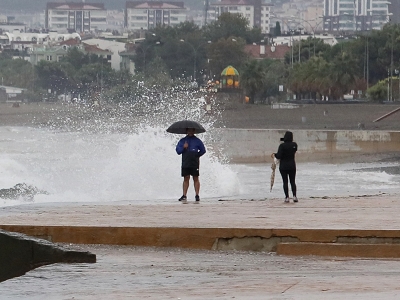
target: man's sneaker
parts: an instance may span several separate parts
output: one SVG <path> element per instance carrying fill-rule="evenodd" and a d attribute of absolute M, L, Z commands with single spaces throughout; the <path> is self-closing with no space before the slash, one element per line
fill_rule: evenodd
<path fill-rule="evenodd" d="M 297 203 L 298 201 L 297 197 L 295 195 L 293 198 L 293 202 Z"/>
<path fill-rule="evenodd" d="M 178 201 L 180 201 L 185 204 L 187 203 L 187 197 L 184 195 L 182 195 L 181 199 L 180 197 Z"/>
<path fill-rule="evenodd" d="M 200 199 L 199 195 L 196 195 L 195 198 L 195 203 L 198 203 L 196 204 L 200 203 Z"/>
<path fill-rule="evenodd" d="M 284 203 L 289 203 L 289 198 L 287 196 L 284 201 Z"/>

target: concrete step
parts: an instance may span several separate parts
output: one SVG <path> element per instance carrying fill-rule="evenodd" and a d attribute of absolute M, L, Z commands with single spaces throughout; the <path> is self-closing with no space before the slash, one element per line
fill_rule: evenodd
<path fill-rule="evenodd" d="M 341 243 L 323 243 L 301 242 L 285 242 L 277 244 L 277 254 L 281 255 L 304 256 L 312 255 L 319 256 L 328 256 L 351 257 L 380 258 L 400 258 L 400 244 L 363 244 Z"/>
<path fill-rule="evenodd" d="M 400 257 L 400 230 L 372 230 L 308 229 L 266 229 L 244 228 L 213 228 L 173 227 L 121 227 L 73 226 L 40 226 L 18 225 L 0 225 L 0 228 L 12 232 L 18 232 L 57 243 L 94 244 L 127 245 L 151 247 L 169 247 L 227 251 L 231 250 L 246 251 L 276 252 L 283 255 L 306 255 L 356 257 L 395 258 Z"/>

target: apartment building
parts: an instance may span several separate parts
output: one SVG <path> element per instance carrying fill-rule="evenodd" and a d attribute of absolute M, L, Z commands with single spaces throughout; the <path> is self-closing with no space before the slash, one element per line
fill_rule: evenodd
<path fill-rule="evenodd" d="M 389 9 L 390 19 L 392 23 L 400 23 L 400 1 L 398 0 L 394 0 L 396 1 L 391 1 L 391 3 L 389 5 Z"/>
<path fill-rule="evenodd" d="M 59 31 L 70 31 L 82 33 L 92 31 L 101 27 L 106 26 L 107 12 L 103 3 L 69 2 L 49 2 L 46 7 L 45 16 L 45 25 L 46 29 Z"/>
<path fill-rule="evenodd" d="M 228 12 L 234 14 L 239 14 L 246 18 L 249 22 L 249 27 L 256 27 L 261 28 L 261 32 L 265 34 L 269 34 L 271 25 L 270 22 L 270 16 L 272 4 L 266 2 L 262 0 L 221 0 L 218 2 L 210 3 L 210 10 L 214 10 L 216 19 L 223 13 Z"/>
<path fill-rule="evenodd" d="M 126 1 L 125 20 L 125 27 L 130 30 L 148 30 L 160 25 L 173 26 L 186 21 L 186 16 L 187 8 L 185 7 L 183 2 L 165 1 Z"/>
<path fill-rule="evenodd" d="M 324 26 L 323 24 L 324 31 L 335 32 L 341 33 L 339 32 L 349 31 L 354 32 L 358 31 L 379 30 L 387 23 L 390 21 L 389 5 L 391 2 L 384 0 L 324 0 Z"/>
<path fill-rule="evenodd" d="M 43 44 L 39 44 L 35 45 L 31 48 L 29 52 L 30 56 L 30 61 L 33 65 L 37 65 L 40 61 L 44 60 L 49 61 L 60 61 L 68 53 L 68 49 L 72 47 L 76 48 L 80 51 L 86 54 L 92 54 L 97 55 L 102 57 L 110 64 L 112 52 L 108 50 L 101 49 L 96 45 L 90 45 L 82 42 L 75 39 L 69 39 L 71 40 L 64 41 L 58 44 L 53 45 Z"/>

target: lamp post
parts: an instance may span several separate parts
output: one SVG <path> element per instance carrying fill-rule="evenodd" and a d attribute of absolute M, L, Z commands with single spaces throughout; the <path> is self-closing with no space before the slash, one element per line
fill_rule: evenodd
<path fill-rule="evenodd" d="M 395 70 L 395 74 L 397 75 L 398 79 L 398 87 L 399 85 L 398 90 L 398 91 L 399 95 L 398 93 L 399 99 L 400 101 L 400 70 L 396 69 Z"/>
<path fill-rule="evenodd" d="M 297 17 L 292 15 L 291 17 L 307 23 L 310 27 L 312 31 L 313 35 L 314 42 L 313 43 L 313 47 L 314 57 L 315 55 L 315 32 L 319 25 L 324 21 L 323 18 L 324 17 L 319 17 L 309 20 L 311 21 L 315 21 L 319 19 L 321 19 L 315 26 L 311 26 L 313 25 L 308 21 L 304 19 L 300 18 Z"/>
<path fill-rule="evenodd" d="M 196 47 L 194 47 L 190 42 L 183 40 L 185 39 L 180 39 L 180 42 L 186 43 L 190 45 L 193 50 L 194 54 L 193 71 L 193 81 L 196 81 L 196 69 L 197 55 L 197 51 L 198 51 L 200 47 L 204 45 L 204 43 L 201 44 Z M 209 44 L 212 42 L 210 41 L 206 42 Z"/>
<path fill-rule="evenodd" d="M 293 52 L 293 39 L 292 34 L 293 30 L 290 30 L 291 44 L 291 67 L 293 68 L 294 61 Z"/>
<path fill-rule="evenodd" d="M 298 58 L 299 56 L 298 61 L 300 64 L 301 60 L 301 29 L 302 28 L 298 27 L 299 33 L 299 45 Z M 294 20 L 289 19 L 288 21 L 293 22 L 291 23 L 295 23 L 299 25 L 300 25 L 300 23 Z"/>
<path fill-rule="evenodd" d="M 390 86 L 389 79 L 390 81 L 389 75 L 390 77 L 390 72 L 388 68 L 388 79 L 387 94 L 387 101 L 390 101 Z"/>
<path fill-rule="evenodd" d="M 393 31 L 391 34 L 391 55 L 390 72 L 390 88 L 391 100 L 393 100 Z"/>
<path fill-rule="evenodd" d="M 366 38 L 366 71 L 367 91 L 369 87 L 369 44 L 368 35 Z"/>

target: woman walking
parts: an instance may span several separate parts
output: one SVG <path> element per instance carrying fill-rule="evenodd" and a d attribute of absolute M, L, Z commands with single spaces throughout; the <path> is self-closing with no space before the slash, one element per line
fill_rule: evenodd
<path fill-rule="evenodd" d="M 289 190 L 288 183 L 290 182 L 292 192 L 293 196 L 293 202 L 298 202 L 296 191 L 297 191 L 295 180 L 296 176 L 296 171 L 295 154 L 297 150 L 297 143 L 293 142 L 293 132 L 287 131 L 282 139 L 280 140 L 284 142 L 279 145 L 277 153 L 273 153 L 271 156 L 276 158 L 280 160 L 279 166 L 279 170 L 281 174 L 283 182 L 283 188 L 285 195 L 285 203 L 289 203 Z"/>

